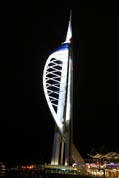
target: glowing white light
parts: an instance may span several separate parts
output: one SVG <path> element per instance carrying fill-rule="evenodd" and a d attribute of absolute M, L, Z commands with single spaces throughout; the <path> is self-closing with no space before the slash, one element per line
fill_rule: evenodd
<path fill-rule="evenodd" d="M 52 114 L 55 121 L 61 133 L 63 133 L 64 111 L 65 100 L 66 88 L 67 73 L 68 59 L 68 48 L 62 50 L 56 51 L 50 55 L 46 62 L 44 70 L 43 79 L 44 92 L 46 97 L 47 102 Z"/>

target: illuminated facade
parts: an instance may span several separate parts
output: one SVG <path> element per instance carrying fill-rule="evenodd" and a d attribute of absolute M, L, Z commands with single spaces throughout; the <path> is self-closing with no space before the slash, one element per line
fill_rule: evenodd
<path fill-rule="evenodd" d="M 55 125 L 55 129 L 53 146 L 52 153 L 51 165 L 71 165 L 72 159 L 76 161 L 75 162 L 79 163 L 80 162 L 84 162 L 73 143 L 72 138 L 72 124 L 73 102 L 73 67 L 72 46 L 71 41 L 72 37 L 71 16 L 71 13 L 67 32 L 66 36 L 66 40 L 57 48 L 54 51 L 48 58 L 45 65 L 43 75 L 43 86 L 45 95 L 47 102 L 48 105 L 56 124 Z"/>

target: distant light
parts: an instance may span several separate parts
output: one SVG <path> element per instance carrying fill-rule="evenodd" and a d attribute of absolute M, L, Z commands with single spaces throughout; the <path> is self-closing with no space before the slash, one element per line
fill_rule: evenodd
<path fill-rule="evenodd" d="M 66 171 L 66 169 L 64 168 L 61 169 L 64 171 Z"/>
<path fill-rule="evenodd" d="M 114 165 L 114 163 L 112 162 L 110 162 L 110 165 Z"/>
<path fill-rule="evenodd" d="M 75 163 L 72 164 L 73 168 L 74 167 L 78 165 Z"/>

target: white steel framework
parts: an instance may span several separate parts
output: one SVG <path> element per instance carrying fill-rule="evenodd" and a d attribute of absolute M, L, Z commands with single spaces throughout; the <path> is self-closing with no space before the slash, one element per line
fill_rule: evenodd
<path fill-rule="evenodd" d="M 48 105 L 56 124 L 55 125 L 55 129 L 53 146 L 52 153 L 51 164 L 54 165 L 64 164 L 65 165 L 70 165 L 73 158 L 77 163 L 81 162 L 85 162 L 84 161 L 78 152 L 72 141 L 72 124 L 73 102 L 73 66 L 72 47 L 71 40 L 72 36 L 71 19 L 71 13 L 66 37 L 65 42 L 64 42 L 56 49 L 53 52 L 48 58 L 45 65 L 43 75 L 43 86 L 45 95 Z"/>

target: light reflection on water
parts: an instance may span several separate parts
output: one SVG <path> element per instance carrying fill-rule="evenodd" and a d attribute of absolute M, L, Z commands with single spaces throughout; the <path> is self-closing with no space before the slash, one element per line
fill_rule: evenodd
<path fill-rule="evenodd" d="M 4 172 L 0 172 L 0 178 L 37 178 L 40 176 L 36 176 L 38 175 L 34 172 L 32 171 L 6 171 Z"/>

